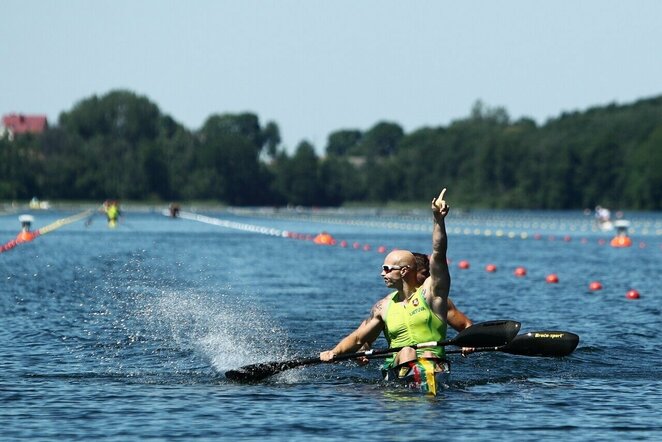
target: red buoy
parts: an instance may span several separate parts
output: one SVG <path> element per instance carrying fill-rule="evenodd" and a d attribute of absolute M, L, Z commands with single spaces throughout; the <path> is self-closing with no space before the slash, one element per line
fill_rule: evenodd
<path fill-rule="evenodd" d="M 364 245 L 363 250 L 365 251 L 369 251 L 371 250 L 371 246 L 369 244 L 365 244 L 367 245 Z"/>
<path fill-rule="evenodd" d="M 520 277 L 526 276 L 527 272 L 525 268 L 523 267 L 517 267 L 514 272 L 515 276 Z"/>
<path fill-rule="evenodd" d="M 600 290 L 603 288 L 602 284 L 598 281 L 593 281 L 589 284 L 589 288 L 591 291 L 595 291 Z"/>
<path fill-rule="evenodd" d="M 359 249 L 360 248 L 360 244 L 358 242 L 354 242 L 353 244 L 353 248 L 355 249 Z"/>
<path fill-rule="evenodd" d="M 342 240 L 340 243 L 340 246 L 344 248 L 347 247 L 348 244 L 346 240 Z"/>
<path fill-rule="evenodd" d="M 469 262 L 465 260 L 461 260 L 460 262 L 459 260 L 458 267 L 461 269 L 468 269 L 470 266 Z"/>
<path fill-rule="evenodd" d="M 487 264 L 485 268 L 486 271 L 489 272 L 496 272 L 497 269 L 495 265 L 493 264 Z"/>
<path fill-rule="evenodd" d="M 377 250 L 380 253 L 385 253 L 386 249 L 384 246 L 379 246 Z"/>
<path fill-rule="evenodd" d="M 559 279 L 557 275 L 553 273 L 548 275 L 547 274 L 546 281 L 548 283 L 558 283 L 559 281 Z"/>
<path fill-rule="evenodd" d="M 626 294 L 626 298 L 629 299 L 638 299 L 640 298 L 640 294 L 637 290 L 633 289 L 630 289 Z"/>

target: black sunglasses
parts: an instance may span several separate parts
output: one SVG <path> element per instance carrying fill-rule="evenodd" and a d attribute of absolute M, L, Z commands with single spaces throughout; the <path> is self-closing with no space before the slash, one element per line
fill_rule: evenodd
<path fill-rule="evenodd" d="M 383 271 L 387 273 L 389 273 L 394 270 L 400 270 L 406 268 L 408 268 L 408 266 L 393 266 L 383 265 L 382 268 Z"/>

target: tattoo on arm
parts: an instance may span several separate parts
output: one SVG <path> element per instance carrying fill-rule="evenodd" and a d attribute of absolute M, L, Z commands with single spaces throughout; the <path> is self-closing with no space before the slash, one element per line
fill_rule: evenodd
<path fill-rule="evenodd" d="M 372 319 L 380 315 L 382 308 L 382 303 L 380 302 L 376 304 L 375 304 L 371 310 L 368 320 Z"/>

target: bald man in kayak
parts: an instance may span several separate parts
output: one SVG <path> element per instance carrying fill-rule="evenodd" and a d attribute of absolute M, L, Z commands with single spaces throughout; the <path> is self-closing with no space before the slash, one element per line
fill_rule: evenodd
<path fill-rule="evenodd" d="M 355 352 L 366 343 L 371 343 L 383 332 L 389 344 L 389 348 L 405 347 L 385 361 L 383 368 L 384 373 L 403 367 L 420 357 L 431 358 L 442 360 L 444 356 L 444 347 L 436 347 L 415 350 L 412 345 L 425 342 L 445 340 L 447 325 L 447 303 L 451 280 L 446 258 L 447 240 L 445 218 L 450 208 L 444 199 L 446 189 L 443 189 L 438 198 L 434 198 L 431 205 L 434 221 L 432 240 L 432 253 L 430 257 L 430 275 L 421 286 L 417 280 L 417 262 L 411 251 L 397 250 L 390 253 L 385 257 L 381 274 L 387 287 L 396 290 L 373 305 L 369 318 L 357 329 L 338 343 L 333 349 L 320 353 L 320 360 L 331 361 L 337 355 Z"/>

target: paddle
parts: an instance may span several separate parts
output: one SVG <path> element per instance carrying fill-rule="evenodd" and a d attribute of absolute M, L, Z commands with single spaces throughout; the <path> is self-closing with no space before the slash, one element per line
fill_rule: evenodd
<path fill-rule="evenodd" d="M 579 342 L 579 336 L 573 333 L 565 331 L 536 331 L 517 336 L 509 343 L 503 346 L 497 346 L 479 347 L 475 348 L 470 352 L 503 352 L 516 355 L 529 356 L 552 357 L 562 357 L 571 354 L 577 346 Z M 447 350 L 445 354 L 461 354 L 464 350 Z M 386 355 L 366 355 L 370 359 L 382 358 Z"/>
<path fill-rule="evenodd" d="M 504 346 L 488 347 L 477 348 L 473 351 L 479 352 L 492 351 L 498 351 L 516 355 L 528 356 L 557 357 L 567 356 L 573 352 L 579 343 L 579 336 L 573 333 L 565 331 L 537 331 L 515 336 L 513 340 Z M 445 353 L 461 353 L 461 350 L 452 350 Z"/>
<path fill-rule="evenodd" d="M 506 345 L 516 336 L 520 328 L 520 322 L 508 320 L 496 320 L 477 323 L 457 334 L 454 338 L 436 342 L 424 342 L 410 347 L 417 348 L 426 348 L 451 345 L 462 347 L 498 347 Z M 338 355 L 332 361 L 322 361 L 319 357 L 260 363 L 245 366 L 225 372 L 226 378 L 236 381 L 251 382 L 262 380 L 285 370 L 301 366 L 330 362 L 336 362 L 366 356 L 396 353 L 405 347 L 383 349 L 373 349 L 361 352 Z"/>

